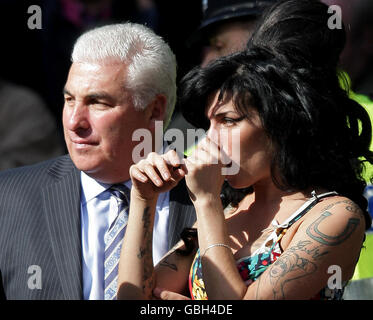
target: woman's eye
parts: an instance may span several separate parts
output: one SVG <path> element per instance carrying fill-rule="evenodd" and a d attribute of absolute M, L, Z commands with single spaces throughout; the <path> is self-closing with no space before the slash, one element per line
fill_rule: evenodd
<path fill-rule="evenodd" d="M 222 120 L 222 122 L 228 125 L 232 125 L 239 122 L 245 118 L 243 117 L 235 118 L 223 117 Z"/>

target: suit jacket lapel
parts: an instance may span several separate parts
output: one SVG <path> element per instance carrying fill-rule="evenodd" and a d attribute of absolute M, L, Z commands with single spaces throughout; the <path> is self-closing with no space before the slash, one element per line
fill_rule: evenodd
<path fill-rule="evenodd" d="M 80 172 L 75 168 L 69 156 L 65 156 L 58 159 L 54 166 L 49 169 L 49 173 L 53 181 L 44 187 L 42 192 L 44 208 L 46 216 L 53 252 L 61 282 L 63 292 L 66 299 L 82 299 L 82 272 L 80 212 L 80 195 L 81 191 L 80 182 Z"/>
<path fill-rule="evenodd" d="M 176 187 L 170 191 L 169 217 L 168 242 L 169 250 L 180 240 L 180 236 L 182 231 L 185 227 L 191 227 L 194 223 L 196 219 L 195 209 L 189 197 L 185 181 L 183 178 Z"/>

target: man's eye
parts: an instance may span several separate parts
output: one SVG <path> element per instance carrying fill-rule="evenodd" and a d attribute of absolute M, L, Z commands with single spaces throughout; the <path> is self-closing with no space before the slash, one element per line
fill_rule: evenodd
<path fill-rule="evenodd" d="M 206 46 L 208 46 L 215 50 L 219 51 L 223 50 L 225 46 L 223 42 L 215 38 L 211 38 L 213 39 L 210 39 L 208 45 Z"/>
<path fill-rule="evenodd" d="M 93 100 L 89 101 L 90 106 L 91 105 L 95 105 L 105 107 L 111 107 L 111 105 L 105 102 L 97 100 Z"/>
<path fill-rule="evenodd" d="M 71 104 L 73 102 L 73 98 L 69 96 L 65 96 L 67 97 L 64 97 L 65 102 L 69 104 Z"/>
<path fill-rule="evenodd" d="M 222 51 L 224 49 L 224 45 L 221 43 L 215 43 L 213 47 L 216 51 Z"/>

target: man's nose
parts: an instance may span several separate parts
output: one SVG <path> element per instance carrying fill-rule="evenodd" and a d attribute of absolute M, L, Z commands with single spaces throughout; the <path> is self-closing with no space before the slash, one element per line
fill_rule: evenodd
<path fill-rule="evenodd" d="M 205 67 L 208 64 L 214 60 L 215 60 L 220 57 L 216 50 L 215 50 L 211 47 L 205 47 L 203 50 L 202 54 L 201 63 L 201 67 Z"/>
<path fill-rule="evenodd" d="M 76 102 L 73 107 L 67 106 L 67 113 L 68 113 L 67 117 L 67 121 L 68 129 L 72 131 L 83 130 L 87 129 L 90 127 L 89 122 L 89 118 L 88 107 L 86 106 L 81 102 Z"/>

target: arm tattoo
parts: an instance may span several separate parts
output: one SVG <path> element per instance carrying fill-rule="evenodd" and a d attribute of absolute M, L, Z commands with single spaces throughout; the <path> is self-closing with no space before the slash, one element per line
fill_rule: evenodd
<path fill-rule="evenodd" d="M 321 253 L 321 247 L 323 247 L 322 245 L 313 247 L 314 248 L 307 248 L 307 246 L 312 244 L 312 241 L 308 240 L 302 240 L 304 241 L 299 241 L 296 245 L 288 249 L 288 251 L 294 252 L 298 250 L 299 251 L 304 252 L 311 256 L 313 260 L 321 260 L 325 255 L 329 253 L 328 251 L 322 251 Z"/>
<path fill-rule="evenodd" d="M 350 201 L 346 201 L 347 206 L 346 207 L 347 210 L 359 216 L 362 216 L 363 215 L 362 211 L 354 202 Z"/>
<path fill-rule="evenodd" d="M 140 259 L 142 259 L 149 250 L 149 245 L 151 249 L 151 246 L 152 242 L 150 238 L 150 235 L 151 233 L 149 229 L 150 224 L 149 207 L 146 207 L 144 210 L 142 218 L 143 224 L 143 228 L 145 235 L 143 243 L 145 245 L 140 247 L 139 252 L 137 256 Z"/>
<path fill-rule="evenodd" d="M 333 207 L 337 205 L 342 203 L 347 205 L 346 206 L 345 209 L 355 214 L 360 217 L 363 215 L 362 211 L 353 201 L 349 200 L 343 200 L 336 202 L 329 205 L 325 208 L 324 207 L 324 211 L 328 211 L 329 210 Z"/>
<path fill-rule="evenodd" d="M 178 271 L 178 269 L 176 265 L 171 263 L 166 260 L 168 259 L 163 260 L 165 261 L 160 262 L 159 266 L 160 264 L 160 266 L 167 267 L 175 271 Z"/>
<path fill-rule="evenodd" d="M 142 288 L 144 295 L 148 291 L 149 298 L 152 298 L 152 291 L 154 283 L 152 275 L 153 275 L 153 267 L 152 254 L 151 256 L 152 250 L 152 233 L 150 229 L 151 225 L 151 220 L 149 212 L 149 207 L 145 207 L 142 218 L 143 224 L 144 236 L 143 245 L 140 247 L 138 255 L 137 254 L 138 259 L 144 259 L 143 266 L 143 284 Z"/>
<path fill-rule="evenodd" d="M 272 287 L 272 292 L 274 299 L 285 299 L 285 286 L 291 281 L 300 279 L 315 273 L 318 269 L 316 262 L 324 258 L 329 252 L 326 246 L 336 246 L 348 239 L 360 223 L 362 212 L 356 204 L 349 200 L 343 200 L 327 206 L 321 216 L 308 226 L 306 233 L 313 240 L 303 240 L 299 241 L 293 246 L 287 249 L 269 268 L 267 277 Z M 338 236 L 331 236 L 321 232 L 319 229 L 320 224 L 332 214 L 329 209 L 340 203 L 346 204 L 345 209 L 354 214 L 354 217 L 349 219 L 345 228 Z M 262 283 L 267 282 L 259 276 L 259 281 L 256 292 L 256 299 L 260 298 L 260 294 Z"/>
<path fill-rule="evenodd" d="M 330 236 L 323 233 L 319 230 L 319 226 L 323 220 L 332 215 L 329 211 L 325 211 L 324 213 L 307 228 L 306 232 L 309 237 L 321 244 L 329 246 L 334 246 L 338 245 L 342 243 L 349 238 L 359 224 L 361 219 L 353 218 L 349 219 L 345 228 L 339 235 L 335 236 Z"/>
<path fill-rule="evenodd" d="M 288 250 L 279 257 L 271 267 L 269 271 L 269 280 L 273 287 L 273 295 L 275 299 L 285 299 L 285 294 L 284 287 L 288 282 L 302 278 L 307 276 L 317 271 L 317 267 L 316 264 L 305 258 L 300 256 L 296 251 L 298 250 L 297 247 L 292 247 L 291 250 Z"/>

